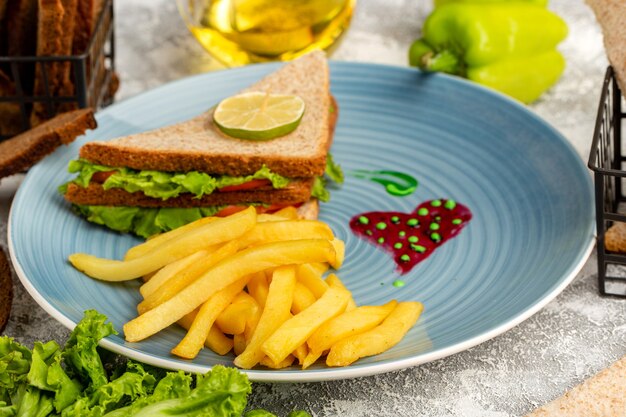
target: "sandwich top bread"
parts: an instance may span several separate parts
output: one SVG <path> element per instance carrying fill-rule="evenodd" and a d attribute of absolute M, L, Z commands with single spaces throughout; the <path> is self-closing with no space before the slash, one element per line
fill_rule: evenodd
<path fill-rule="evenodd" d="M 225 135 L 214 123 L 212 109 L 190 120 L 161 128 L 107 141 L 96 141 L 85 144 L 79 152 L 80 159 L 70 162 L 70 171 L 78 174 L 75 179 L 61 188 L 66 200 L 72 203 L 76 211 L 91 221 L 119 231 L 134 233 L 144 237 L 174 228 L 204 216 L 225 215 L 254 204 L 259 212 L 271 212 L 287 206 L 303 207 L 301 212 L 309 218 L 317 217 L 317 198 L 327 202 L 329 194 L 325 187 L 325 176 L 340 182 L 344 178 L 328 153 L 332 140 L 337 114 L 336 104 L 330 95 L 328 67 L 325 55 L 322 51 L 309 54 L 285 65 L 243 91 L 296 96 L 305 102 L 305 110 L 299 124 L 291 133 L 266 141 L 245 140 Z"/>
<path fill-rule="evenodd" d="M 329 133 L 329 113 L 330 103 L 328 67 L 324 53 L 319 51 L 307 55 L 284 66 L 255 84 L 247 88 L 242 92 L 257 91 L 273 93 L 297 95 L 305 100 L 306 109 L 299 126 L 294 132 L 271 141 L 252 141 L 224 136 L 212 121 L 212 110 L 182 123 L 105 142 L 91 142 L 81 148 L 80 157 L 101 165 L 122 166 L 139 170 L 183 171 L 200 171 L 223 175 L 250 175 L 265 165 L 272 171 L 287 177 L 308 177 L 323 175 L 326 163 L 326 155 L 333 138 Z"/>

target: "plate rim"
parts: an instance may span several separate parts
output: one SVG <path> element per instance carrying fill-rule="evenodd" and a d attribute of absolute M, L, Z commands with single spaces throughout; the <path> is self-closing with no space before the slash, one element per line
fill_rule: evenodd
<path fill-rule="evenodd" d="M 577 263 L 569 265 L 570 273 L 564 274 L 552 291 L 539 298 L 516 316 L 500 325 L 454 345 L 428 353 L 378 363 L 337 368 L 311 369 L 305 371 L 251 370 L 239 369 L 253 381 L 286 383 L 313 382 L 348 379 L 379 374 L 413 367 L 447 357 L 466 350 L 492 339 L 515 327 L 538 312 L 563 291 L 574 279 L 590 257 L 595 244 L 595 223 L 592 216 L 589 220 L 590 231 L 587 242 L 582 242 L 578 249 L 580 254 Z M 443 78 L 450 82 L 462 85 L 466 89 L 473 89 L 509 103 L 552 132 L 569 151 L 578 158 L 583 169 L 584 163 L 572 144 L 553 126 L 521 103 L 499 92 L 466 80 L 444 74 L 426 74 L 414 68 L 388 64 L 329 60 L 331 71 L 333 67 L 373 67 Z M 15 206 L 12 202 L 7 223 L 7 240 L 10 258 L 17 276 L 31 297 L 51 316 L 71 331 L 77 324 L 54 306 L 38 291 L 27 276 L 17 258 L 16 251 L 12 237 L 12 229 Z M 207 372 L 214 366 L 180 362 L 143 352 L 104 338 L 98 344 L 111 351 L 142 362 L 168 369 L 199 373 Z M 218 77 L 223 73 L 251 72 L 278 67 L 284 63 L 273 62 L 202 73 L 174 80 L 124 99 L 96 113 L 96 117 L 105 116 L 117 107 L 149 94 L 158 94 L 161 90 L 171 88 L 175 85 L 206 77 Z M 586 175 L 586 183 L 592 188 L 591 175 Z M 16 201 L 22 188 L 21 184 L 12 200 Z"/>

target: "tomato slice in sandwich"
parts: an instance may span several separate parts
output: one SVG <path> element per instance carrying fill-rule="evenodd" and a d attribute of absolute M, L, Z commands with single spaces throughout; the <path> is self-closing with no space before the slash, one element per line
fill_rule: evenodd
<path fill-rule="evenodd" d="M 256 189 L 271 185 L 271 181 L 267 179 L 256 179 L 240 184 L 227 186 L 217 189 L 221 192 L 226 192 L 243 191 Z"/>
<path fill-rule="evenodd" d="M 99 184 L 103 184 L 110 176 L 116 173 L 115 169 L 110 171 L 102 171 L 96 172 L 92 175 L 91 180 L 92 181 Z"/>

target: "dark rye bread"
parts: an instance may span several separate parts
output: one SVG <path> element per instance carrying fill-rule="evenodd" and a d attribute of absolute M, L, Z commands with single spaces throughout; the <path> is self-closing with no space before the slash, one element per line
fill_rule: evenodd
<path fill-rule="evenodd" d="M 605 48 L 608 58 L 615 71 L 618 82 L 623 93 L 626 94 L 626 1 L 622 0 L 586 0 L 588 5 L 592 8 L 598 22 L 602 29 Z"/>
<path fill-rule="evenodd" d="M 8 102 L 0 102 L 0 135 L 12 136 L 20 132 L 22 129 L 21 109 L 19 104 Z M 16 95 L 15 86 L 6 74 L 0 69 L 0 96 L 12 96 Z"/>
<path fill-rule="evenodd" d="M 277 94 L 297 94 L 305 101 L 306 109 L 299 127 L 293 133 L 268 141 L 250 141 L 226 137 L 214 125 L 210 111 L 185 122 L 147 132 L 132 135 L 104 142 L 89 142 L 80 149 L 80 157 L 102 165 L 128 167 L 139 170 L 147 169 L 184 172 L 194 170 L 222 175 L 249 175 L 265 165 L 273 171 L 287 177 L 312 177 L 324 174 L 327 151 L 333 138 L 329 133 L 329 109 L 330 103 L 328 66 L 324 52 L 316 51 L 293 61 L 243 91 L 262 91 Z"/>
<path fill-rule="evenodd" d="M 13 291 L 11 271 L 8 259 L 0 247 L 0 334 L 4 329 L 9 319 L 13 298 Z"/>
<path fill-rule="evenodd" d="M 0 178 L 24 171 L 55 150 L 58 146 L 72 142 L 75 138 L 85 133 L 86 129 L 94 129 L 97 125 L 91 109 L 82 109 L 61 114 L 48 121 L 41 124 L 30 130 L 4 141 L 0 142 Z"/>
<path fill-rule="evenodd" d="M 72 55 L 73 43 L 76 21 L 78 0 L 62 0 L 62 4 L 64 12 L 62 25 L 64 29 L 61 41 L 60 55 Z M 54 81 L 54 93 L 58 96 L 73 96 L 75 90 L 73 82 L 71 80 L 71 62 L 56 63 L 58 67 L 55 72 L 56 77 Z M 73 102 L 60 104 L 58 111 L 62 112 L 77 109 L 77 103 Z"/>
<path fill-rule="evenodd" d="M 165 200 L 149 197 L 141 192 L 130 193 L 122 189 L 114 188 L 106 190 L 99 184 L 91 183 L 86 188 L 72 183 L 68 185 L 65 199 L 73 204 L 86 205 L 125 206 L 154 207 L 177 207 L 181 208 L 229 205 L 236 205 L 248 203 L 281 204 L 295 204 L 305 202 L 310 198 L 313 179 L 299 179 L 290 182 L 287 187 L 280 189 L 273 189 L 271 186 L 248 191 L 216 192 L 196 199 L 191 193 L 182 194 L 177 197 Z"/>
<path fill-rule="evenodd" d="M 9 56 L 29 56 L 34 55 L 36 49 L 36 31 L 32 29 L 36 27 L 37 19 L 37 0 L 12 0 L 8 2 L 6 10 L 7 40 L 7 52 Z"/>
<path fill-rule="evenodd" d="M 37 44 L 36 55 L 41 56 L 60 55 L 62 50 L 63 28 L 62 24 L 65 12 L 61 0 L 38 0 L 37 39 Z M 42 95 L 53 94 L 56 88 L 57 72 L 59 67 L 58 63 L 50 63 L 43 65 L 38 63 L 35 70 L 34 95 Z M 45 103 L 39 102 L 35 102 L 33 106 L 30 119 L 31 126 L 35 126 L 49 118 L 48 109 Z M 48 91 L 46 91 L 46 84 L 44 76 L 44 70 L 47 77 L 47 81 Z"/>

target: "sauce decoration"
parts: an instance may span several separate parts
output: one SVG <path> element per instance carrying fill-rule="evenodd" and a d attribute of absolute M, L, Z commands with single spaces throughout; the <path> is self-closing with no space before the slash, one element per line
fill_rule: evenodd
<path fill-rule="evenodd" d="M 414 211 L 410 213 L 377 211 L 358 214 L 350 220 L 350 228 L 357 236 L 390 253 L 397 266 L 398 271 L 402 274 L 409 272 L 415 265 L 428 257 L 439 247 L 449 240 L 456 236 L 471 219 L 472 215 L 467 207 L 450 199 L 437 199 L 421 203 Z"/>
<path fill-rule="evenodd" d="M 412 194 L 418 188 L 418 181 L 410 175 L 400 172 L 385 170 L 377 170 L 373 171 L 365 170 L 355 170 L 350 172 L 347 174 L 356 178 L 369 180 L 383 185 L 387 193 L 393 196 L 400 197 L 404 197 Z"/>

